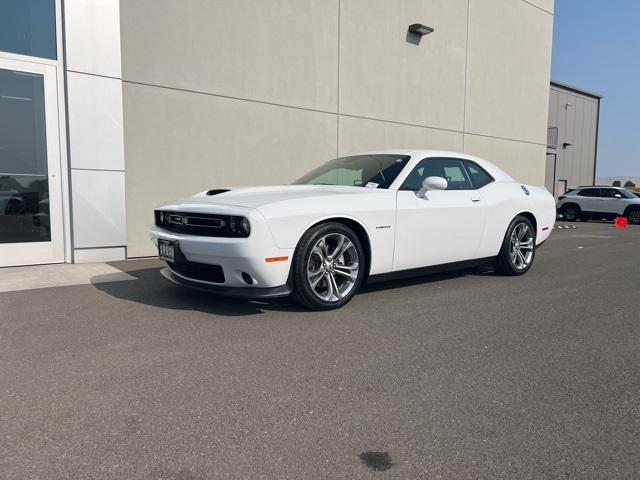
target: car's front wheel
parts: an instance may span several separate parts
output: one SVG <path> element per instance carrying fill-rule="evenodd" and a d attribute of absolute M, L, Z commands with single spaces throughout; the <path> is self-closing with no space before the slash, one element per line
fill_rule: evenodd
<path fill-rule="evenodd" d="M 628 218 L 629 223 L 637 225 L 640 224 L 640 208 L 634 208 L 629 211 L 627 216 Z"/>
<path fill-rule="evenodd" d="M 536 233 L 532 223 L 528 218 L 519 215 L 514 218 L 506 232 L 500 252 L 494 263 L 494 266 L 497 273 L 514 276 L 526 273 L 532 265 L 535 255 L 535 251 Z"/>
<path fill-rule="evenodd" d="M 327 310 L 341 307 L 351 300 L 363 282 L 366 264 L 364 251 L 358 236 L 348 227 L 340 223 L 330 222 L 311 227 L 302 237 L 295 252 L 292 265 L 293 299 L 303 306 L 317 310 Z"/>

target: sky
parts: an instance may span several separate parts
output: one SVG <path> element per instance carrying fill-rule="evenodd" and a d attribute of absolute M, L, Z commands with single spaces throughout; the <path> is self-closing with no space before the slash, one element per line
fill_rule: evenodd
<path fill-rule="evenodd" d="M 552 67 L 552 79 L 567 83 L 599 93 L 604 96 L 601 108 L 598 154 L 597 176 L 606 177 L 623 175 L 640 176 L 640 0 L 555 0 L 555 10 Z"/>

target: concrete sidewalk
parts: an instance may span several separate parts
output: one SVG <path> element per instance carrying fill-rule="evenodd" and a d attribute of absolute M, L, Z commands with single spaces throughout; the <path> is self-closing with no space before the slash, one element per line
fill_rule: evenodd
<path fill-rule="evenodd" d="M 4 292 L 64 286 L 91 284 L 132 280 L 137 278 L 105 263 L 90 263 L 88 264 L 56 264 L 0 268 L 0 292 Z"/>

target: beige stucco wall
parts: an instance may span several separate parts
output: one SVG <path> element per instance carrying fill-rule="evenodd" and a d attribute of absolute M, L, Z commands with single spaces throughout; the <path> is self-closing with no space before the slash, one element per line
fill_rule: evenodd
<path fill-rule="evenodd" d="M 120 3 L 125 144 L 128 255 L 132 257 L 155 254 L 147 234 L 154 206 L 164 200 L 223 185 L 285 183 L 332 156 L 379 148 L 436 148 L 473 153 L 492 160 L 523 182 L 543 184 L 553 12 L 552 0 L 262 0 L 124 0 Z M 437 29 L 417 45 L 407 41 L 407 26 L 412 23 L 424 23 Z"/>
<path fill-rule="evenodd" d="M 127 83 L 123 85 L 124 114 L 128 121 L 125 130 L 125 143 L 127 154 L 127 181 L 126 185 L 128 246 L 129 257 L 154 254 L 148 235 L 154 207 L 163 201 L 187 196 L 216 186 L 262 184 L 283 184 L 295 179 L 315 167 L 318 161 L 336 156 L 336 115 L 295 108 L 280 107 L 264 103 L 244 101 L 159 87 Z"/>
<path fill-rule="evenodd" d="M 465 125 L 465 132 L 531 142 L 546 143 L 546 134 L 548 105 L 543 102 L 549 94 L 552 15 L 523 1 L 505 0 L 493 0 L 489 1 L 474 0 L 470 1 L 467 70 L 467 87 Z"/>

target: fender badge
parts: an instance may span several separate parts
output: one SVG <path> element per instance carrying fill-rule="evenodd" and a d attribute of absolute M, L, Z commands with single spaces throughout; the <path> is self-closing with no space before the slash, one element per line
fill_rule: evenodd
<path fill-rule="evenodd" d="M 528 189 L 523 185 L 521 185 L 521 188 L 524 193 L 528 196 L 530 195 L 530 193 Z"/>

